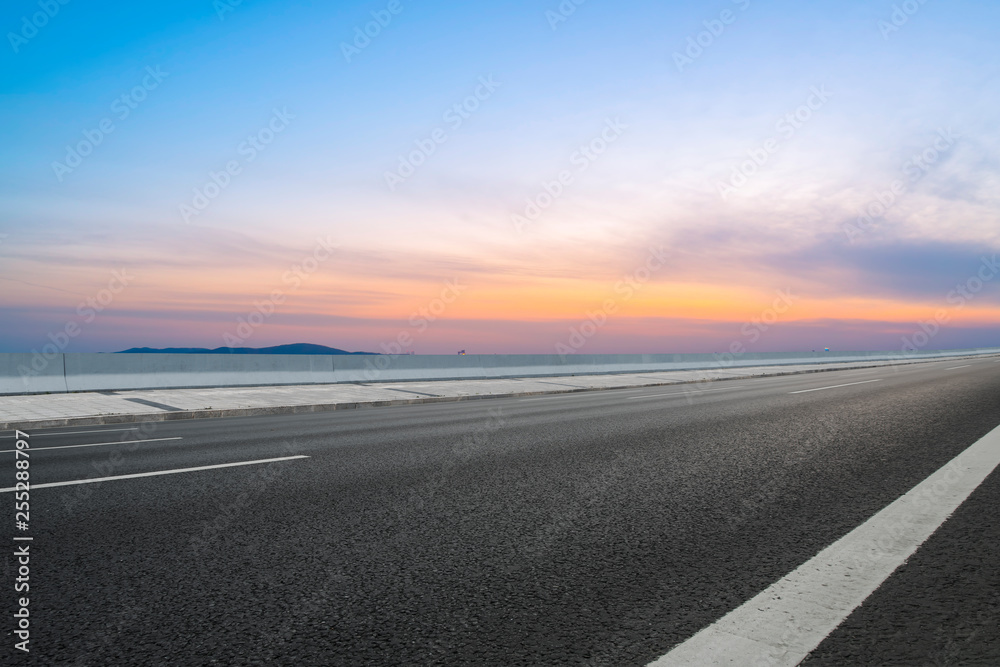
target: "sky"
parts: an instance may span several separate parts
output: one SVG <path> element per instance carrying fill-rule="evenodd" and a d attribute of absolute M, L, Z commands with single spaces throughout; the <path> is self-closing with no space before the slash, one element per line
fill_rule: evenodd
<path fill-rule="evenodd" d="M 305 341 L 355 351 L 453 353 L 665 353 L 745 351 L 946 349 L 1000 345 L 1000 79 L 1000 4 L 990 0 L 644 1 L 550 0 L 474 3 L 398 0 L 343 2 L 196 0 L 156 3 L 10 0 L 0 14 L 0 287 L 0 351 L 110 352 L 132 347 L 257 347 Z"/>

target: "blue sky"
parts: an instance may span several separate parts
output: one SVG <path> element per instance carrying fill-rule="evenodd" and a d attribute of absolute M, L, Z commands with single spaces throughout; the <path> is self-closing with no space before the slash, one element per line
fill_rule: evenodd
<path fill-rule="evenodd" d="M 760 347 L 887 346 L 947 304 L 947 295 L 999 247 L 997 129 L 1000 5 L 988 2 L 584 2 L 556 23 L 560 2 L 460 3 L 390 2 L 180 2 L 164 5 L 18 1 L 3 8 L 0 170 L 0 308 L 12 323 L 0 336 L 0 350 L 31 350 L 78 315 L 79 300 L 100 292 L 113 270 L 130 266 L 138 276 L 67 350 L 96 351 L 139 345 L 222 345 L 222 336 L 277 288 L 290 292 L 246 344 L 311 342 L 368 350 L 410 326 L 411 316 L 457 277 L 470 286 L 412 346 L 417 352 L 487 351 L 548 352 L 613 292 L 619 277 L 636 270 L 651 245 L 669 248 L 672 258 L 580 352 L 693 351 L 726 343 L 783 288 L 794 287 L 803 298 L 782 324 L 799 334 L 761 338 Z M 952 319 L 948 345 L 985 345 L 997 339 L 998 290 L 991 281 Z M 281 276 L 313 251 L 319 238 L 334 238 L 341 250 L 292 291 Z M 395 189 L 385 178 L 437 131 L 443 139 Z M 105 122 L 114 127 L 71 172 L 54 166 Z M 392 18 L 348 63 L 343 48 L 374 14 Z M 201 212 L 189 214 L 204 188 L 233 161 L 239 169 Z M 858 216 L 896 183 L 904 186 L 869 227 L 857 228 Z M 571 180 L 536 217 L 526 212 L 562 172 Z M 45 5 L 53 15 L 34 33 L 23 28 Z M 248 155 L 246 140 L 263 132 L 273 140 Z M 467 105 L 458 127 L 446 119 L 455 105 Z M 594 142 L 605 150 L 581 161 L 580 148 Z M 610 122 L 621 129 L 609 143 L 599 139 Z"/>

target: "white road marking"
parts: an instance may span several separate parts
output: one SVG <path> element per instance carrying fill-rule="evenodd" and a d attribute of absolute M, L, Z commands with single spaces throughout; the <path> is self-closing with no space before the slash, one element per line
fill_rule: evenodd
<path fill-rule="evenodd" d="M 1000 463 L 1000 427 L 997 427 L 907 493 L 770 587 L 652 663 L 649 667 L 712 666 L 744 664 L 797 665 L 814 649 L 931 536 Z"/>
<path fill-rule="evenodd" d="M 682 392 L 678 392 L 663 394 L 657 394 L 635 397 L 628 397 L 628 400 L 645 399 L 657 397 L 673 396 L 686 395 L 724 390 L 737 388 L 739 387 L 727 387 L 714 389 L 700 390 L 693 390 Z"/>
<path fill-rule="evenodd" d="M 137 427 L 118 429 L 110 429 L 91 431 L 63 432 L 35 432 L 29 428 L 30 437 L 34 438 L 42 436 L 61 435 L 94 434 L 127 431 L 133 431 L 139 429 Z M 2 437 L 16 438 L 16 435 L 3 435 Z"/>
<path fill-rule="evenodd" d="M 790 394 L 809 393 L 807 392 L 818 391 L 828 389 L 837 388 L 855 385 L 881 381 L 881 379 L 874 379 L 872 380 L 862 381 L 849 383 L 830 386 L 811 389 L 789 392 Z"/>
<path fill-rule="evenodd" d="M 548 400 L 560 398 L 564 398 L 570 396 L 579 396 L 582 394 L 591 394 L 597 397 L 601 397 L 601 391 L 575 392 L 560 392 L 554 395 L 543 395 L 517 399 L 520 402 L 527 401 Z M 621 393 L 640 391 L 645 391 L 649 387 L 625 388 L 619 388 L 611 387 L 606 390 Z"/>
<path fill-rule="evenodd" d="M 944 370 L 952 370 L 969 367 L 973 365 L 971 364 L 966 364 L 968 365 L 959 366 L 955 367 L 947 368 Z"/>
<path fill-rule="evenodd" d="M 684 396 L 690 394 L 702 394 L 708 391 L 722 391 L 721 387 L 720 389 L 693 389 L 690 391 L 676 391 L 671 394 L 651 394 L 647 396 L 629 396 L 627 400 L 631 401 L 640 400 L 644 398 L 658 398 L 662 396 Z M 730 387 L 725 387 L 725 389 L 730 389 Z"/>
<path fill-rule="evenodd" d="M 553 396 L 537 396 L 528 398 L 518 399 L 519 401 L 544 400 L 559 398 L 563 398 L 572 394 L 585 393 L 583 392 L 563 392 Z"/>
<path fill-rule="evenodd" d="M 70 445 L 62 446 L 40 447 L 32 447 L 27 451 L 60 450 L 58 449 L 76 448 L 100 446 L 123 445 L 137 443 L 154 442 L 175 440 L 179 440 L 183 437 L 169 437 L 163 438 L 118 441 L 98 443 Z M 12 453 L 18 450 L 0 450 L 0 453 Z"/>
<path fill-rule="evenodd" d="M 47 488 L 74 485 L 156 476 L 193 472 L 232 467 L 243 466 L 310 458 L 304 455 L 297 455 L 293 456 L 213 465 L 133 474 L 99 478 L 93 478 L 60 482 L 37 484 L 32 484 L 31 489 Z M 0 493 L 15 491 L 15 488 L 1 488 Z"/>

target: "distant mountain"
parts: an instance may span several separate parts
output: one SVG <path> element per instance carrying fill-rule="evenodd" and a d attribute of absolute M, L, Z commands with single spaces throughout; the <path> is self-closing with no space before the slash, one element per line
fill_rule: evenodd
<path fill-rule="evenodd" d="M 273 354 L 296 355 L 359 355 L 376 354 L 367 352 L 350 352 L 343 350 L 315 344 L 299 343 L 260 348 L 234 348 L 222 347 L 214 349 L 200 348 L 133 348 L 118 352 L 123 354 L 128 353 L 165 353 L 188 354 Z"/>

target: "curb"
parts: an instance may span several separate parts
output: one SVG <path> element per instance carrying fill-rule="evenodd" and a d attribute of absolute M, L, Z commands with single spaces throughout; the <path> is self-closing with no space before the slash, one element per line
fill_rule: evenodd
<path fill-rule="evenodd" d="M 889 363 L 833 368 L 823 368 L 773 373 L 767 373 L 697 380 L 645 383 L 612 387 L 587 387 L 561 390 L 432 397 L 361 402 L 330 403 L 252 408 L 207 409 L 152 413 L 111 414 L 21 421 L 0 422 L 0 431 L 20 429 L 68 427 L 72 426 L 105 425 L 182 420 L 298 414 L 423 404 L 461 402 L 475 400 L 512 398 L 545 395 L 553 395 L 652 387 L 673 386 L 768 377 L 775 377 L 847 370 L 901 366 L 944 361 L 940 358 L 900 363 Z M 948 358 L 958 361 L 983 356 Z"/>

